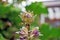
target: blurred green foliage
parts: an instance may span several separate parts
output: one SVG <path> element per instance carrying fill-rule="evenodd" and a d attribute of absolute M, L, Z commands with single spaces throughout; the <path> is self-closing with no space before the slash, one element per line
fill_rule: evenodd
<path fill-rule="evenodd" d="M 21 3 L 23 1 L 27 1 L 25 0 L 17 0 L 17 3 Z"/>
<path fill-rule="evenodd" d="M 27 11 L 33 11 L 35 15 L 36 14 L 43 14 L 41 13 L 45 14 L 49 13 L 48 12 L 47 8 L 44 6 L 42 2 L 35 2 L 30 5 L 25 7 Z"/>
<path fill-rule="evenodd" d="M 1 34 L 0 35 L 0 40 L 6 40 Z"/>
<path fill-rule="evenodd" d="M 21 20 L 19 16 L 21 11 L 19 8 L 16 8 L 10 5 L 9 6 L 1 5 L 0 6 L 0 18 L 7 18 L 11 21 L 13 25 L 17 27 L 19 26 L 21 25 L 19 25 L 22 20 Z"/>
<path fill-rule="evenodd" d="M 0 29 L 4 29 L 4 26 L 3 28 L 4 24 L 1 20 L 0 22 Z"/>
<path fill-rule="evenodd" d="M 49 24 L 42 24 L 39 30 L 40 30 L 40 31 L 43 35 L 44 36 L 40 37 L 42 40 L 46 40 L 52 38 L 56 38 L 60 37 L 60 28 L 57 27 L 57 28 L 52 27 L 51 29 Z"/>
<path fill-rule="evenodd" d="M 40 21 L 39 17 L 40 18 L 38 14 L 37 14 L 34 19 L 34 20 L 31 24 L 31 25 L 36 27 L 37 25 L 38 27 L 38 22 Z"/>
<path fill-rule="evenodd" d="M 19 16 L 21 12 L 20 8 L 15 8 L 14 6 L 10 5 L 1 5 L 0 3 L 0 18 L 8 18 L 11 22 L 12 26 L 8 28 L 8 31 L 5 31 L 3 30 L 5 27 L 5 22 L 4 22 L 0 20 L 0 29 L 2 29 L 3 31 L 2 32 L 8 39 L 12 38 L 14 36 L 14 32 L 18 31 L 20 29 L 22 20 L 21 19 Z"/>

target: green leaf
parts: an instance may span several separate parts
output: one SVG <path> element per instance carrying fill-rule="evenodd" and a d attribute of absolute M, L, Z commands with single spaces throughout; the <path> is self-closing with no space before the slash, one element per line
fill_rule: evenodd
<path fill-rule="evenodd" d="M 0 35 L 0 40 L 6 40 L 1 34 Z"/>
<path fill-rule="evenodd" d="M 1 20 L 0 22 L 0 29 L 3 30 L 4 28 L 4 24 Z"/>
<path fill-rule="evenodd" d="M 49 38 L 58 38 L 60 35 L 60 28 L 53 28 L 53 26 L 51 30 L 49 24 L 42 24 L 39 30 L 40 30 L 40 32 L 44 35 L 40 38 L 43 40 L 47 39 L 46 40 Z"/>
<path fill-rule="evenodd" d="M 27 11 L 33 11 L 35 15 L 36 14 L 43 14 L 41 13 L 47 14 L 48 12 L 47 8 L 41 3 L 43 2 L 35 2 L 30 5 L 25 7 Z"/>
<path fill-rule="evenodd" d="M 19 8 L 15 8 L 14 6 L 10 5 L 8 6 L 0 5 L 0 17 L 3 18 L 8 18 L 11 22 L 13 25 L 11 26 L 16 26 L 18 29 L 18 26 L 21 26 L 19 25 L 22 20 L 21 19 L 19 16 L 21 11 Z"/>

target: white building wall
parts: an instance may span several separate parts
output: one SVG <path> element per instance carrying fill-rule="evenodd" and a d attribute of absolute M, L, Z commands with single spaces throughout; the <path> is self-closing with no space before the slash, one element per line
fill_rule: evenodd
<path fill-rule="evenodd" d="M 49 19 L 54 19 L 55 17 L 55 15 L 52 8 L 48 8 L 48 13 L 49 11 L 48 16 Z"/>
<path fill-rule="evenodd" d="M 40 20 L 41 24 L 45 23 L 45 15 L 43 14 L 41 14 Z"/>
<path fill-rule="evenodd" d="M 55 17 L 56 19 L 60 19 L 60 8 L 57 7 L 53 8 L 55 9 Z"/>
<path fill-rule="evenodd" d="M 59 7 L 55 7 L 53 8 L 48 8 L 48 13 L 49 11 L 48 15 L 49 19 L 55 19 L 53 18 L 60 19 L 60 8 Z M 55 11 L 55 12 L 54 13 L 54 11 Z"/>

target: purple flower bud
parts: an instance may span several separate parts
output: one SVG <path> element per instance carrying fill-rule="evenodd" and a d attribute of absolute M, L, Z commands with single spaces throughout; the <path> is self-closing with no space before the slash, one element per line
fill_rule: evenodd
<path fill-rule="evenodd" d="M 20 36 L 20 40 L 24 40 L 28 37 L 25 36 Z"/>
<path fill-rule="evenodd" d="M 25 40 L 22 38 L 20 38 L 20 40 Z"/>
<path fill-rule="evenodd" d="M 18 33 L 21 35 L 25 34 L 24 33 L 22 30 Z"/>
<path fill-rule="evenodd" d="M 29 18 L 32 16 L 28 14 L 27 15 L 26 13 L 26 17 Z"/>
<path fill-rule="evenodd" d="M 39 36 L 39 31 L 38 30 L 34 30 L 33 32 L 34 36 Z"/>
<path fill-rule="evenodd" d="M 20 40 L 24 40 L 24 37 L 22 36 L 20 36 Z"/>

